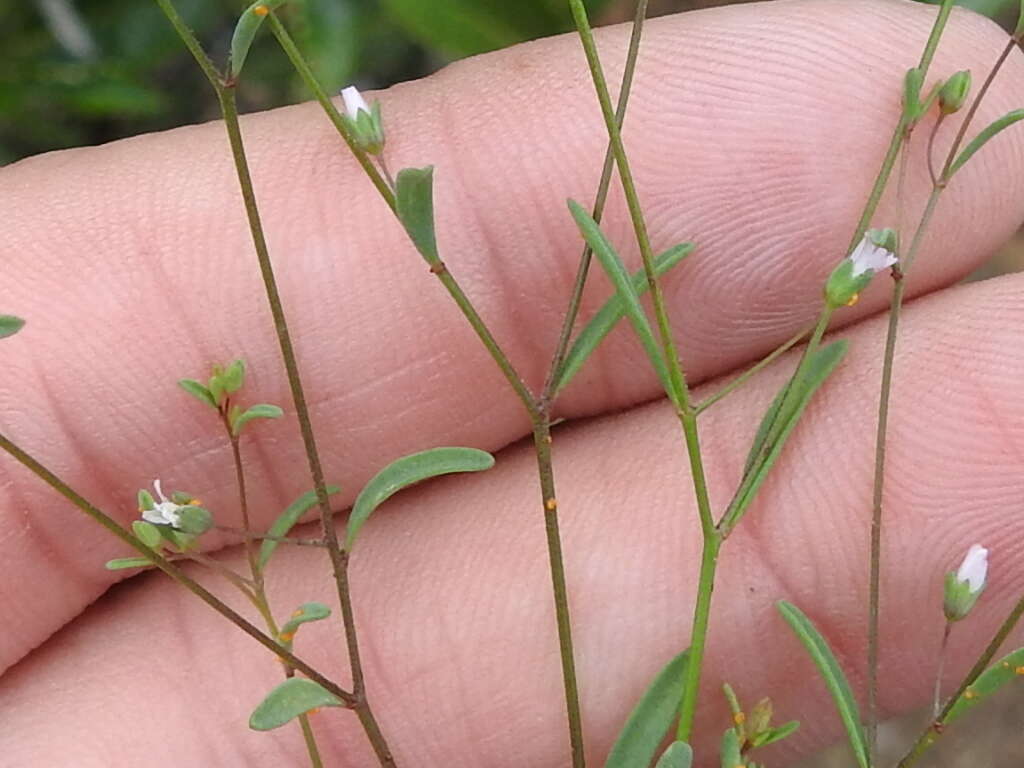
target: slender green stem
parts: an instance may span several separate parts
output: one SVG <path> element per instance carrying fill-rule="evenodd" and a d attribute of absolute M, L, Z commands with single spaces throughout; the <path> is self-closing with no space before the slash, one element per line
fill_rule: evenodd
<path fill-rule="evenodd" d="M 160 570 L 187 589 L 256 641 L 335 695 L 352 708 L 355 703 L 355 696 L 327 678 L 313 667 L 256 627 L 155 550 L 146 545 L 78 493 L 50 470 L 4 435 L 0 433 L 0 447 L 63 497 L 67 499 L 89 517 L 149 560 Z"/>
<path fill-rule="evenodd" d="M 952 627 L 952 622 L 946 621 L 943 632 L 938 658 L 933 699 L 933 706 L 932 715 L 933 719 L 938 717 L 941 711 L 941 692 L 949 639 Z"/>
<path fill-rule="evenodd" d="M 186 47 L 192 55 L 211 84 L 215 89 L 219 89 L 223 82 L 223 77 L 206 53 L 195 35 L 178 13 L 171 0 L 155 0 L 176 31 Z"/>
<path fill-rule="evenodd" d="M 1024 614 L 1024 597 L 1021 597 L 1013 608 L 983 652 L 964 678 L 956 691 L 945 704 L 938 716 L 920 735 L 906 755 L 899 762 L 897 768 L 910 768 L 927 749 L 934 744 L 948 720 L 950 713 L 969 688 L 987 668 Z"/>
<path fill-rule="evenodd" d="M 583 291 L 588 277 L 592 254 L 589 244 L 585 243 L 580 258 L 569 303 L 546 381 L 542 390 L 541 400 L 547 403 L 554 395 L 554 388 L 561 377 L 564 360 L 567 353 L 582 300 Z M 615 121 L 620 130 L 624 121 L 638 57 L 644 22 L 646 18 L 648 0 L 641 0 L 637 4 L 615 112 Z M 613 145 L 609 140 L 606 150 L 599 183 L 591 215 L 595 222 L 600 223 L 605 208 L 615 161 Z"/>
<path fill-rule="evenodd" d="M 381 765 L 394 766 L 394 759 L 375 722 L 372 729 L 365 728 L 366 723 L 374 720 L 366 699 L 359 656 L 351 653 L 357 646 L 355 628 L 351 611 L 345 612 L 344 608 L 350 601 L 346 556 L 340 548 L 324 480 L 324 476 L 296 358 L 262 227 L 243 143 L 233 89 L 221 87 L 217 91 L 228 134 L 255 249 L 294 403 L 311 475 L 319 504 L 321 527 L 332 565 L 336 587 L 343 610 L 344 627 L 352 670 L 356 710 Z"/>
<path fill-rule="evenodd" d="M 559 643 L 567 717 L 573 768 L 582 768 L 585 764 L 584 746 L 578 687 L 575 665 L 569 605 L 558 517 L 558 505 L 555 490 L 552 456 L 552 442 L 549 413 L 545 410 L 542 418 L 534 425 L 533 434 L 544 511 L 545 527 Z"/>
<path fill-rule="evenodd" d="M 263 572 L 256 553 L 254 540 L 251 535 L 247 535 L 244 542 L 252 583 L 252 592 L 247 594 L 262 617 L 269 632 L 276 638 L 280 638 L 280 631 L 269 604 L 266 592 Z M 248 503 L 244 467 L 241 456 L 239 437 L 233 431 L 228 416 L 230 409 L 230 400 L 219 409 L 224 428 L 232 448 L 243 528 L 246 534 L 251 534 L 252 530 L 248 512 Z M 322 761 L 318 745 L 307 714 L 303 713 L 297 717 L 312 768 L 322 768 Z M 293 678 L 295 669 L 286 663 L 284 666 L 286 678 Z"/>
<path fill-rule="evenodd" d="M 286 536 L 275 536 L 267 534 L 260 534 L 244 530 L 246 529 L 220 525 L 215 525 L 214 528 L 219 531 L 237 536 L 241 538 L 247 538 L 256 541 L 263 541 L 268 540 L 298 546 L 308 546 L 326 548 L 326 543 L 321 539 L 314 539 L 298 538 Z"/>
<path fill-rule="evenodd" d="M 715 393 L 696 405 L 694 409 L 696 415 L 699 415 L 712 406 L 736 390 L 790 349 L 804 339 L 812 331 L 809 325 L 799 331 L 764 358 L 734 378 Z"/>
<path fill-rule="evenodd" d="M 880 623 L 880 575 L 882 523 L 880 501 L 873 512 L 869 572 L 869 604 L 866 700 L 869 764 L 876 764 L 878 715 L 877 710 L 878 666 L 878 650 Z M 905 139 L 909 137 L 917 118 L 912 119 L 904 107 L 861 216 L 854 230 L 847 252 L 851 252 L 861 240 L 875 213 Z M 954 0 L 943 0 L 918 63 L 923 84 L 954 5 Z M 897 291 L 902 302 L 903 280 L 896 281 L 894 296 Z M 880 421 L 878 433 L 883 443 L 884 439 L 880 405 Z M 876 475 L 875 486 L 879 486 L 880 480 Z M 876 451 L 876 467 L 880 466 Z M 876 494 L 880 498 L 880 488 L 876 488 Z"/>
<path fill-rule="evenodd" d="M 689 392 L 669 323 L 665 302 L 653 265 L 654 255 L 638 195 L 616 118 L 591 27 L 582 0 L 570 0 L 570 6 L 587 60 L 612 148 L 647 278 L 664 357 L 669 375 L 670 394 L 683 430 L 704 541 L 704 552 L 714 549 L 715 557 L 702 561 L 710 563 L 711 575 L 702 579 L 702 585 L 709 589 L 713 583 L 713 572 L 718 547 L 708 541 L 716 536 L 701 451 L 695 413 L 690 402 Z M 693 647 L 700 645 L 702 651 L 707 621 L 695 609 L 694 630 L 703 634 L 691 638 L 691 655 L 687 670 L 687 687 L 681 707 L 679 738 L 687 741 L 691 729 L 702 662 L 702 654 L 693 655 Z M 702 598 L 710 602 L 710 591 Z M 698 596 L 698 609 L 703 600 Z"/>

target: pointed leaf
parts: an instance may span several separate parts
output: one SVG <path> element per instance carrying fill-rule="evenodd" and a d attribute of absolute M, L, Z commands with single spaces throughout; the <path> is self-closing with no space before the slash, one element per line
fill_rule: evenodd
<path fill-rule="evenodd" d="M 726 527 L 731 529 L 739 520 L 753 501 L 773 466 L 779 457 L 788 438 L 804 412 L 812 397 L 836 368 L 846 354 L 848 342 L 841 340 L 817 349 L 810 358 L 802 383 L 802 391 L 798 399 L 789 401 L 788 413 L 781 413 L 781 409 L 787 398 L 787 392 L 793 384 L 792 379 L 786 384 L 770 405 L 758 429 L 746 462 L 743 480 L 725 515 Z"/>
<path fill-rule="evenodd" d="M 179 386 L 185 391 L 199 400 L 213 408 L 217 409 L 217 404 L 211 392 L 204 385 L 197 381 L 189 379 L 183 379 L 178 381 Z"/>
<path fill-rule="evenodd" d="M 616 741 L 606 761 L 605 768 L 633 768 L 650 765 L 675 717 L 683 696 L 689 650 L 674 657 L 654 678 L 629 716 Z"/>
<path fill-rule="evenodd" d="M 10 315 L 0 315 L 0 338 L 5 338 L 14 335 L 22 329 L 25 323 L 24 319 Z"/>
<path fill-rule="evenodd" d="M 133 532 L 138 539 L 147 546 L 151 548 L 155 548 L 159 546 L 162 540 L 160 533 L 156 526 L 144 520 L 136 520 L 132 522 Z"/>
<path fill-rule="evenodd" d="M 1024 109 L 1016 109 L 1006 114 L 989 125 L 970 141 L 957 157 L 950 167 L 947 179 L 951 178 L 963 165 L 991 139 L 1010 126 L 1024 118 Z"/>
<path fill-rule="evenodd" d="M 798 721 L 791 721 L 775 728 L 769 728 L 751 739 L 752 747 L 762 747 L 782 740 L 790 735 L 798 729 L 800 725 Z"/>
<path fill-rule="evenodd" d="M 261 545 L 258 561 L 260 569 L 264 568 L 280 542 L 278 539 L 286 536 L 291 529 L 305 513 L 317 505 L 318 501 L 316 491 L 308 491 L 297 499 L 282 512 L 267 531 L 268 538 L 264 539 Z M 340 487 L 333 485 L 328 485 L 325 489 L 328 496 L 339 493 Z"/>
<path fill-rule="evenodd" d="M 247 423 L 255 419 L 273 419 L 280 418 L 283 414 L 282 409 L 277 406 L 268 404 L 258 404 L 250 407 L 236 418 L 232 424 L 232 431 L 234 435 L 238 435 Z"/>
<path fill-rule="evenodd" d="M 422 169 L 408 168 L 400 171 L 396 180 L 396 213 L 418 251 L 433 269 L 442 265 L 437 246 L 435 230 L 432 186 L 433 176 L 433 165 Z"/>
<path fill-rule="evenodd" d="M 589 213 L 575 201 L 569 200 L 568 205 L 582 235 L 602 265 L 616 289 L 618 295 L 622 301 L 624 312 L 629 318 L 666 392 L 672 397 L 666 366 L 646 315 L 621 259 Z"/>
<path fill-rule="evenodd" d="M 741 746 L 737 732 L 733 727 L 724 732 L 720 750 L 722 768 L 743 768 L 744 764 L 741 751 Z"/>
<path fill-rule="evenodd" d="M 968 687 L 966 692 L 954 705 L 947 716 L 946 723 L 951 722 L 1011 681 L 1024 679 L 1024 647 L 1009 654 L 993 664 L 990 668 L 985 671 Z"/>
<path fill-rule="evenodd" d="M 692 749 L 689 744 L 683 741 L 674 741 L 661 756 L 655 766 L 655 768 L 691 768 L 693 757 Z"/>
<path fill-rule="evenodd" d="M 580 332 L 565 358 L 554 393 L 559 393 L 571 381 L 594 350 L 624 315 L 625 309 L 623 300 L 617 292 L 610 298 Z M 693 243 L 684 243 L 673 247 L 657 256 L 654 263 L 654 269 L 657 275 L 661 276 L 691 253 L 694 248 Z M 645 272 L 642 268 L 632 275 L 630 279 L 635 292 L 641 296 L 649 287 Z"/>
<path fill-rule="evenodd" d="M 371 479 L 363 488 L 355 502 L 349 518 L 344 549 L 350 551 L 361 528 L 373 511 L 382 503 L 400 490 L 426 479 L 450 473 L 475 472 L 491 468 L 494 464 L 494 459 L 490 454 L 476 449 L 460 447 L 440 447 L 402 457 L 391 463 Z"/>
<path fill-rule="evenodd" d="M 290 619 L 279 629 L 278 638 L 286 647 L 291 648 L 294 637 L 300 626 L 306 623 L 322 620 L 330 616 L 331 610 L 324 604 L 317 602 L 310 602 L 302 605 L 292 613 Z"/>
<path fill-rule="evenodd" d="M 296 717 L 318 707 L 333 706 L 343 706 L 343 702 L 316 682 L 300 677 L 293 677 L 276 686 L 256 708 L 250 716 L 249 727 L 254 730 L 265 731 L 280 727 Z"/>
<path fill-rule="evenodd" d="M 117 570 L 133 568 L 148 567 L 153 564 L 148 558 L 140 557 L 133 557 L 131 558 L 120 558 L 111 560 L 105 563 L 105 567 L 109 570 Z"/>
<path fill-rule="evenodd" d="M 232 38 L 231 45 L 230 64 L 231 78 L 235 80 L 241 72 L 255 36 L 269 12 L 283 4 L 284 0 L 259 0 L 248 7 L 241 15 L 236 25 Z"/>
<path fill-rule="evenodd" d="M 836 660 L 824 638 L 809 619 L 795 606 L 785 601 L 781 601 L 777 604 L 781 614 L 808 651 L 826 684 L 847 732 L 849 742 L 860 768 L 869 768 L 869 754 L 857 704 L 844 673 Z"/>

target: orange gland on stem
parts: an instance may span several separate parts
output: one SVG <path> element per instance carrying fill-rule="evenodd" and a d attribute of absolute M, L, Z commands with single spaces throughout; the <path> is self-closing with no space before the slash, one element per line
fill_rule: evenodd
<path fill-rule="evenodd" d="M 253 13 L 258 16 L 262 17 L 268 15 L 269 11 L 268 6 L 264 5 L 259 5 L 253 8 Z"/>
<path fill-rule="evenodd" d="M 552 497 L 547 499 L 545 503 L 545 508 L 549 511 L 554 511 L 557 507 L 557 503 L 556 498 Z"/>

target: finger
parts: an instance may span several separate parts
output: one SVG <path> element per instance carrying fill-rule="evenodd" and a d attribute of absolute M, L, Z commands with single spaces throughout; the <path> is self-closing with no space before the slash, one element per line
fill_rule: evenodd
<path fill-rule="evenodd" d="M 241 354 L 253 369 L 251 401 L 289 402 L 221 127 L 210 124 L 91 150 L 51 155 L 3 171 L 9 224 L 3 236 L 14 311 L 30 318 L 26 332 L 4 345 L 10 385 L 2 427 L 87 495 L 125 521 L 134 515 L 134 491 L 155 477 L 201 495 L 223 523 L 237 523 L 228 447 L 211 415 L 178 391 L 173 382 Z M 934 11 L 913 6 L 780 3 L 757 12 L 730 10 L 651 23 L 627 131 L 656 246 L 696 236 L 702 248 L 668 285 L 693 382 L 734 366 L 789 335 L 813 314 L 823 277 L 842 252 L 896 114 L 903 52 L 924 39 Z M 498 449 L 526 432 L 525 415 L 449 300 L 435 284 L 313 105 L 253 116 L 244 125 L 256 183 L 329 477 L 345 487 L 337 503 L 346 505 L 372 472 L 397 455 L 444 442 Z M 561 200 L 591 197 L 605 140 L 576 39 L 568 36 L 485 57 L 385 95 L 393 166 L 437 162 L 441 240 L 447 260 L 532 386 L 538 386 L 553 347 L 580 243 Z M 20 589 L 3 590 L 0 615 L 26 618 L 22 637 L 4 644 L 0 667 L 18 657 L 99 593 L 110 577 L 95 570 L 95 560 L 123 553 L 103 532 L 85 525 L 24 471 L 4 465 L 2 513 L 14 535 L 0 545 L 5 572 L 34 574 Z M 914 291 L 933 289 L 959 277 L 1013 229 L 1024 197 L 1024 158 L 1015 134 L 985 150 L 949 193 Z M 591 414 L 652 398 L 658 388 L 627 328 L 610 339 L 565 399 L 565 415 Z M 260 525 L 309 485 L 301 443 L 291 426 L 259 429 L 265 440 L 247 445 L 254 520 Z M 1002 40 L 994 27 L 967 14 L 956 16 L 935 71 L 986 66 Z M 984 119 L 1004 110 L 1024 93 L 1021 60 L 1015 56 L 984 110 Z M 611 74 L 617 77 L 628 31 L 619 27 L 601 37 Z M 607 227 L 617 243 L 629 243 L 627 220 L 617 197 Z M 924 177 L 916 164 L 907 197 L 919 200 Z M 885 302 L 880 288 L 856 309 L 863 315 Z M 587 312 L 609 292 L 602 282 L 588 295 Z"/>
<path fill-rule="evenodd" d="M 539 516 L 528 514 L 533 460 L 526 445 L 505 450 L 490 473 L 436 483 L 399 497 L 368 524 L 354 556 L 353 585 L 370 696 L 401 766 L 564 766 L 567 749 L 544 537 Z M 962 287 L 919 303 L 906 312 L 892 413 L 886 502 L 881 703 L 886 714 L 923 704 L 929 694 L 942 627 L 942 580 L 972 541 L 992 549 L 990 585 L 964 628 L 953 631 L 950 681 L 962 673 L 1019 594 L 1023 518 L 1013 513 L 1024 490 L 1024 399 L 1020 394 L 1024 355 L 1015 338 L 1024 316 L 1019 298 L 1024 276 Z M 839 734 L 841 725 L 811 664 L 773 608 L 780 597 L 800 605 L 826 634 L 857 690 L 863 677 L 868 529 L 875 403 L 884 325 L 874 320 L 850 330 L 851 354 L 811 405 L 759 500 L 722 550 L 696 743 L 704 767 L 729 719 L 718 692 L 726 680 L 749 702 L 769 694 L 779 719 L 799 719 L 804 726 L 771 761 L 803 755 Z M 255 735 L 242 727 L 249 711 L 280 676 L 264 651 L 156 573 L 138 579 L 104 599 L 0 681 L 1 748 L 29 764 L 52 764 L 74 734 L 117 734 L 109 740 L 85 738 L 76 765 L 106 765 L 114 751 L 129 765 L 151 755 L 154 742 L 168 765 L 217 764 L 240 754 L 272 754 L 298 762 L 303 746 L 297 730 Z M 659 665 L 687 645 L 699 556 L 699 532 L 676 419 L 662 404 L 559 429 L 555 441 L 561 515 L 589 758 L 599 765 L 630 706 Z M 792 357 L 706 415 L 701 428 L 716 508 L 726 502 L 760 414 L 795 363 Z M 272 565 L 273 603 L 282 615 L 300 602 L 333 594 L 321 554 L 291 549 Z M 315 725 L 331 764 L 355 767 L 374 763 L 350 713 L 318 714 Z M 304 628 L 296 642 L 299 652 L 335 674 L 345 665 L 337 620 Z M 52 685 L 77 691 L 54 702 Z M 160 696 L 161 718 L 151 717 L 152 701 Z"/>

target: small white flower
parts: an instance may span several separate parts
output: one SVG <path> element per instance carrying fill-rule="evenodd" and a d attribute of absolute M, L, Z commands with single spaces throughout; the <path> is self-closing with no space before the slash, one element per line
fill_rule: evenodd
<path fill-rule="evenodd" d="M 866 234 L 863 239 L 849 256 L 853 266 L 852 277 L 857 277 L 867 272 L 874 273 L 892 266 L 896 264 L 898 260 L 894 253 L 874 243 Z"/>
<path fill-rule="evenodd" d="M 988 550 L 979 544 L 974 544 L 969 549 L 957 571 L 956 576 L 957 581 L 968 584 L 971 594 L 977 594 L 984 586 L 986 581 L 988 564 Z"/>
<path fill-rule="evenodd" d="M 155 524 L 168 525 L 177 528 L 180 522 L 180 511 L 184 505 L 179 505 L 166 498 L 161 488 L 160 480 L 156 479 L 153 484 L 159 501 L 155 501 L 155 506 L 151 509 L 141 511 L 143 520 Z"/>
<path fill-rule="evenodd" d="M 341 92 L 347 114 L 353 120 L 357 119 L 359 111 L 363 111 L 370 115 L 371 111 L 370 108 L 361 94 L 355 86 L 350 86 L 343 89 Z"/>

